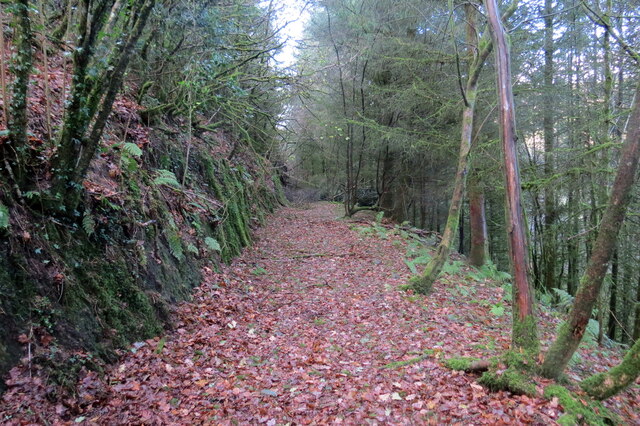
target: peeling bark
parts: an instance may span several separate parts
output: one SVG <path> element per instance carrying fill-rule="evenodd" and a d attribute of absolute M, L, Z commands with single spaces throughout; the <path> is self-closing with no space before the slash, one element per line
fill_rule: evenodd
<path fill-rule="evenodd" d="M 521 204 L 520 181 L 516 148 L 515 113 L 512 89 L 510 56 L 504 28 L 498 13 L 497 0 L 486 0 L 486 6 L 495 46 L 496 54 L 497 84 L 500 109 L 500 127 L 505 169 L 506 197 L 506 219 L 509 244 L 509 254 L 514 278 L 513 289 L 513 345 L 532 353 L 537 353 L 539 344 L 537 336 L 537 329 L 533 309 L 533 298 L 528 279 L 528 267 L 527 252 L 524 223 Z"/>

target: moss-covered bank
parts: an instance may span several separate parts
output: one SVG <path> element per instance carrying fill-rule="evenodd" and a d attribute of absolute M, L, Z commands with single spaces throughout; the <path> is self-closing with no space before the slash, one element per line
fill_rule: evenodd
<path fill-rule="evenodd" d="M 156 132 L 148 145 L 142 147 L 142 155 L 132 155 L 124 150 L 105 149 L 105 154 L 94 162 L 87 184 L 85 210 L 55 217 L 40 212 L 37 203 L 31 205 L 1 196 L 0 200 L 9 214 L 8 226 L 0 228 L 0 371 L 2 375 L 24 355 L 28 344 L 34 354 L 46 357 L 52 350 L 80 349 L 110 360 L 115 348 L 158 334 L 167 323 L 170 305 L 188 298 L 193 287 L 201 282 L 200 270 L 204 262 L 229 261 L 251 242 L 251 228 L 256 226 L 284 200 L 278 178 L 273 176 L 268 162 L 256 154 L 244 153 L 231 160 L 210 152 L 221 135 L 206 135 L 193 148 L 186 185 L 182 186 L 176 177 L 184 174 L 184 147 L 165 133 Z"/>

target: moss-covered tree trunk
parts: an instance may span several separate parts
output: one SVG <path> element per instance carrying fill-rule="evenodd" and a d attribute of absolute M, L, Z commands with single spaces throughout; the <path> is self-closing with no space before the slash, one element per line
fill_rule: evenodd
<path fill-rule="evenodd" d="M 106 70 L 105 79 L 91 84 L 87 76 L 88 67 L 93 54 L 97 35 L 93 33 L 103 27 L 108 13 L 108 2 L 103 2 L 98 10 L 100 14 L 92 17 L 93 21 L 89 27 L 87 39 L 82 41 L 83 48 L 74 53 L 74 73 L 71 100 L 64 126 L 57 155 L 54 159 L 54 171 L 53 192 L 64 204 L 67 210 L 76 208 L 82 193 L 82 182 L 98 147 L 105 126 L 117 94 L 120 90 L 129 61 L 136 44 L 141 35 L 154 4 L 155 0 L 148 0 L 139 3 L 135 11 L 130 12 L 136 16 L 127 38 L 115 51 L 111 59 L 112 69 Z M 86 32 L 87 22 L 81 21 L 79 34 Z M 94 120 L 93 126 L 88 133 L 89 125 Z M 82 20 L 88 19 L 83 15 Z"/>
<path fill-rule="evenodd" d="M 455 237 L 459 224 L 460 211 L 467 179 L 468 159 L 472 139 L 475 109 L 479 76 L 485 61 L 491 51 L 491 42 L 485 36 L 480 44 L 482 48 L 478 54 L 472 57 L 469 66 L 469 73 L 463 94 L 464 106 L 462 118 L 461 141 L 456 176 L 447 219 L 441 240 L 436 250 L 436 254 L 430 261 L 421 275 L 411 278 L 410 283 L 412 289 L 419 294 L 428 294 L 448 258 L 452 243 Z M 466 37 L 468 46 L 478 46 L 477 30 L 477 12 L 475 7 L 470 4 L 465 9 L 467 26 Z"/>
<path fill-rule="evenodd" d="M 79 36 L 76 48 L 73 52 L 73 63 L 74 69 L 70 97 L 65 113 L 65 117 L 56 153 L 52 159 L 52 170 L 54 174 L 52 184 L 52 193 L 60 203 L 64 203 L 63 196 L 70 190 L 80 190 L 79 184 L 73 181 L 74 170 L 79 154 L 82 149 L 82 142 L 91 118 L 88 112 L 87 99 L 90 88 L 90 83 L 88 79 L 89 66 L 95 46 L 96 39 L 106 17 L 109 7 L 109 1 L 103 0 L 91 11 L 92 2 L 88 0 L 80 0 L 77 9 L 77 32 Z"/>
<path fill-rule="evenodd" d="M 464 108 L 462 126 L 462 141 L 458 161 L 458 165 L 454 183 L 454 189 L 450 204 L 448 217 L 441 240 L 437 248 L 435 256 L 428 263 L 422 275 L 411 278 L 410 284 L 415 292 L 422 294 L 428 294 L 431 290 L 433 284 L 440 273 L 444 264 L 448 258 L 451 245 L 455 237 L 458 226 L 464 191 L 466 181 L 468 162 L 468 157 L 470 150 L 473 125 L 473 120 L 477 90 L 477 85 L 474 81 L 472 85 L 467 85 L 466 96 L 467 102 Z"/>
<path fill-rule="evenodd" d="M 616 245 L 618 234 L 624 219 L 634 181 L 640 155 L 640 85 L 636 90 L 632 112 L 628 122 L 627 133 L 621 155 L 618 169 L 609 201 L 604 213 L 595 243 L 594 243 L 589 261 L 567 321 L 561 326 L 557 338 L 548 351 L 542 367 L 542 374 L 549 378 L 556 378 L 560 376 L 583 338 L 588 322 L 597 299 L 613 253 Z"/>
<path fill-rule="evenodd" d="M 634 382 L 640 374 L 640 340 L 636 340 L 636 342 L 628 352 L 621 363 L 606 372 L 597 374 L 592 376 L 580 383 L 580 386 L 592 397 L 599 400 L 603 400 L 615 395 L 625 389 Z"/>
<path fill-rule="evenodd" d="M 528 278 L 528 265 L 524 223 L 521 204 L 520 181 L 516 148 L 515 119 L 515 108 L 512 90 L 510 56 L 504 28 L 498 12 L 497 0 L 485 0 L 488 18 L 496 50 L 496 64 L 497 82 L 500 111 L 500 122 L 503 153 L 506 190 L 506 220 L 509 245 L 509 255 L 514 279 L 513 288 L 513 328 L 512 332 L 513 344 L 516 348 L 520 348 L 535 354 L 538 350 L 537 328 L 533 310 L 533 297 Z"/>
<path fill-rule="evenodd" d="M 489 31 L 485 31 L 478 43 L 477 20 L 477 6 L 470 3 L 465 8 L 467 28 L 466 35 L 466 41 L 469 49 L 474 55 L 469 66 L 467 81 L 463 95 L 464 105 L 461 138 L 460 154 L 449 211 L 442 239 L 437 248 L 435 255 L 428 264 L 422 274 L 411 278 L 409 287 L 421 294 L 428 294 L 433 284 L 439 275 L 450 251 L 450 247 L 458 227 L 462 198 L 466 184 L 468 163 L 468 155 L 470 151 L 473 129 L 475 105 L 478 89 L 478 81 L 485 62 L 492 50 L 493 46 Z M 506 19 L 515 12 L 517 4 L 516 0 L 504 12 L 503 19 Z M 477 49 L 470 48 L 477 45 Z"/>
<path fill-rule="evenodd" d="M 16 37 L 14 44 L 16 48 L 15 58 L 12 62 L 11 70 L 14 75 L 11 104 L 8 120 L 9 144 L 2 147 L 3 164 L 1 166 L 8 175 L 19 193 L 27 175 L 24 162 L 24 156 L 29 151 L 27 145 L 27 99 L 29 84 L 29 80 L 32 64 L 32 57 L 31 46 L 33 41 L 29 13 L 29 0 L 16 0 L 12 6 L 15 19 Z"/>

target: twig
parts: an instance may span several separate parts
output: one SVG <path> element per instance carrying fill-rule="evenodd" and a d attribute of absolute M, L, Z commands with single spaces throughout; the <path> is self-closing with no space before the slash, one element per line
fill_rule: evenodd
<path fill-rule="evenodd" d="M 585 235 L 597 229 L 598 228 L 597 226 L 588 229 L 572 236 L 566 238 L 568 239 L 565 240 L 569 241 L 575 238 L 577 238 Z"/>

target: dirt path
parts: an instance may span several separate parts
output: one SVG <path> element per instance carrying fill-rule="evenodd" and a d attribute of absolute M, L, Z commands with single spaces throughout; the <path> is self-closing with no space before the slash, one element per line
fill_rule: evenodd
<path fill-rule="evenodd" d="M 448 370 L 440 365 L 444 356 L 460 355 L 484 356 L 509 346 L 508 315 L 491 315 L 489 307 L 499 305 L 503 290 L 490 283 L 465 283 L 447 279 L 439 280 L 437 292 L 428 298 L 414 297 L 396 289 L 411 274 L 404 261 L 407 243 L 403 238 L 364 236 L 352 229 L 355 224 L 336 219 L 338 208 L 330 204 L 317 204 L 308 209 L 282 208 L 257 235 L 257 243 L 221 273 L 207 272 L 207 280 L 197 292 L 193 302 L 179 307 L 175 329 L 164 338 L 140 342 L 109 374 L 109 386 L 89 374 L 80 390 L 80 406 L 57 405 L 59 418 L 102 424 L 313 424 L 336 423 L 359 424 L 440 424 L 445 423 L 478 424 L 553 423 L 559 412 L 557 402 L 502 393 L 491 393 L 475 383 L 475 377 Z M 397 364 L 423 355 L 419 363 Z"/>

